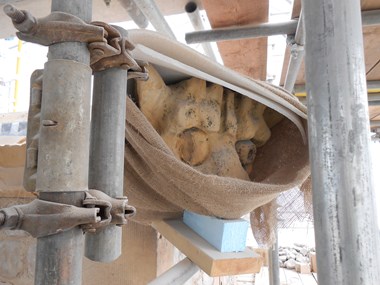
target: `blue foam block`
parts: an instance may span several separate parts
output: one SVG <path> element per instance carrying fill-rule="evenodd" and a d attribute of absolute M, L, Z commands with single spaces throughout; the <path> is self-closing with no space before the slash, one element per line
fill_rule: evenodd
<path fill-rule="evenodd" d="M 213 217 L 196 214 L 185 210 L 183 218 L 183 222 L 189 227 L 221 252 L 235 252 L 244 251 L 246 247 L 247 230 L 249 225 L 247 221 L 243 219 L 231 220 L 226 220 Z"/>

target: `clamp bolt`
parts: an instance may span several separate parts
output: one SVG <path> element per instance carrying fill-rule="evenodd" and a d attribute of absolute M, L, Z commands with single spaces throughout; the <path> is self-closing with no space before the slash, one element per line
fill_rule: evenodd
<path fill-rule="evenodd" d="M 18 24 L 23 22 L 26 18 L 26 16 L 24 12 L 20 10 L 19 10 L 15 7 L 12 5 L 9 4 L 5 5 L 3 9 L 6 15 L 8 15 L 12 20 L 14 22 Z"/>

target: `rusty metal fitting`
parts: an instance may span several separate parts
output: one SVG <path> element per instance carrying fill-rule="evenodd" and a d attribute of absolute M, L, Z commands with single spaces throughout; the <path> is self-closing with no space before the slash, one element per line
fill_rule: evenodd
<path fill-rule="evenodd" d="M 24 230 L 36 238 L 56 234 L 70 229 L 80 225 L 94 224 L 101 221 L 100 211 L 99 208 L 82 208 L 70 205 L 50 202 L 37 199 L 28 204 L 13 206 L 8 208 L 0 209 L 0 217 L 3 216 L 3 223 L 0 222 L 0 228 L 15 230 Z"/>
<path fill-rule="evenodd" d="M 86 232 L 96 232 L 97 229 L 100 228 L 107 226 L 111 222 L 112 218 L 111 213 L 112 204 L 109 201 L 105 200 L 98 199 L 98 198 L 90 194 L 90 190 L 85 194 L 85 198 L 83 202 L 83 206 L 86 208 L 95 208 L 99 209 L 99 215 L 101 218 L 101 220 L 94 223 L 90 223 L 83 225 L 82 224 L 82 229 Z"/>
<path fill-rule="evenodd" d="M 105 201 L 109 202 L 112 206 L 111 207 L 111 224 L 114 224 L 119 226 L 127 224 L 127 220 L 132 217 L 136 214 L 136 210 L 135 207 L 128 205 L 128 199 L 127 197 L 123 197 L 113 198 L 101 191 L 92 189 L 88 191 L 89 195 L 101 201 Z"/>
<path fill-rule="evenodd" d="M 105 31 L 105 39 L 101 42 L 93 42 L 88 45 L 91 57 L 90 65 L 93 71 L 100 71 L 111 68 L 116 67 L 124 69 L 134 73 L 132 76 L 139 79 L 146 80 L 148 77 L 147 72 L 143 64 L 133 59 L 129 51 L 134 50 L 134 45 L 126 38 L 126 31 L 119 27 L 110 25 L 99 21 L 90 23 L 96 26 L 102 27 Z"/>
<path fill-rule="evenodd" d="M 5 5 L 4 10 L 12 19 L 15 28 L 20 31 L 15 34 L 22 40 L 47 46 L 57 43 L 66 42 L 85 42 L 83 43 L 100 42 L 104 40 L 104 30 L 100 27 L 88 24 L 79 18 L 69 14 L 61 12 L 53 12 L 46 17 L 38 19 L 32 16 L 29 12 L 17 10 L 16 8 L 11 5 Z"/>
<path fill-rule="evenodd" d="M 23 11 L 19 10 L 12 5 L 8 4 L 3 7 L 3 12 L 4 10 L 5 14 L 11 18 L 13 22 L 18 24 L 19 23 L 23 22 L 26 18 L 26 16 L 25 11 Z"/>

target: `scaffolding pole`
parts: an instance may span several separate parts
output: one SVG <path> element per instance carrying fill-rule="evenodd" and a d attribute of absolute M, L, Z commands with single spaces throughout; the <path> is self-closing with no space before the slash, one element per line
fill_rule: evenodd
<path fill-rule="evenodd" d="M 124 163 L 125 127 L 126 99 L 127 77 L 127 70 L 120 68 L 112 68 L 101 71 L 94 72 L 93 102 L 92 109 L 91 136 L 89 182 L 89 189 L 99 189 L 114 198 L 123 197 Z M 122 228 L 115 225 L 110 225 L 103 228 L 99 229 L 94 233 L 87 233 L 85 254 L 89 259 L 100 262 L 111 262 L 117 259 L 121 255 L 122 239 Z M 117 27 L 123 37 L 126 37 L 126 31 Z"/>
<path fill-rule="evenodd" d="M 297 29 L 298 23 L 297 18 L 289 21 L 278 23 L 266 23 L 255 25 L 248 25 L 236 27 L 230 27 L 208 30 L 192 32 L 185 35 L 185 41 L 189 44 L 218 41 L 235 40 L 250 38 L 269 37 L 267 36 L 295 34 Z M 362 26 L 374 26 L 380 24 L 380 10 L 374 10 L 370 11 L 362 12 Z"/>
<path fill-rule="evenodd" d="M 43 101 L 41 113 L 41 121 L 38 162 L 37 181 L 36 189 L 39 193 L 39 199 L 74 205 L 81 207 L 84 196 L 84 191 L 88 190 L 88 171 L 89 149 L 91 70 L 89 66 L 90 56 L 86 43 L 72 42 L 53 44 L 49 48 L 48 61 L 45 65 L 43 83 Z M 81 284 L 84 237 L 82 228 L 76 227 L 75 228 L 53 235 L 37 239 L 37 250 L 35 280 L 35 284 L 42 285 L 77 285 Z M 88 22 L 91 20 L 92 0 L 77 0 L 67 1 L 53 0 L 51 10 L 65 12 L 76 16 Z"/>
<path fill-rule="evenodd" d="M 369 126 L 360 7 L 360 1 L 352 0 L 343 1 L 339 0 L 303 0 L 306 37 L 306 72 L 308 99 L 308 122 L 312 179 L 314 215 L 319 284 L 336 285 L 380 284 L 379 241 L 370 164 L 369 143 Z"/>

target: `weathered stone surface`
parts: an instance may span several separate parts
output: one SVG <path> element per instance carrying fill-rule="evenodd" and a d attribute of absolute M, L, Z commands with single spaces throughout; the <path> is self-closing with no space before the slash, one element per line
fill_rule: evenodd
<path fill-rule="evenodd" d="M 23 252 L 22 242 L 15 240 L 10 240 L 6 241 L 0 241 L 0 254 L 1 258 L 0 267 L 0 276 L 6 278 L 14 278 L 21 274 L 24 268 L 22 251 Z"/>
<path fill-rule="evenodd" d="M 256 152 L 256 147 L 260 147 L 268 141 L 271 135 L 264 113 L 266 106 L 255 101 L 216 84 L 213 84 L 197 78 L 191 78 L 172 85 L 166 85 L 158 72 L 151 66 L 149 67 L 150 81 L 137 81 L 137 91 L 139 107 L 148 120 L 173 152 L 177 158 L 192 166 L 203 173 L 249 180 L 249 175 L 253 170 L 253 164 Z"/>
<path fill-rule="evenodd" d="M 11 283 L 7 282 L 3 281 L 5 282 L 1 281 L 0 280 L 0 285 L 14 285 Z"/>

